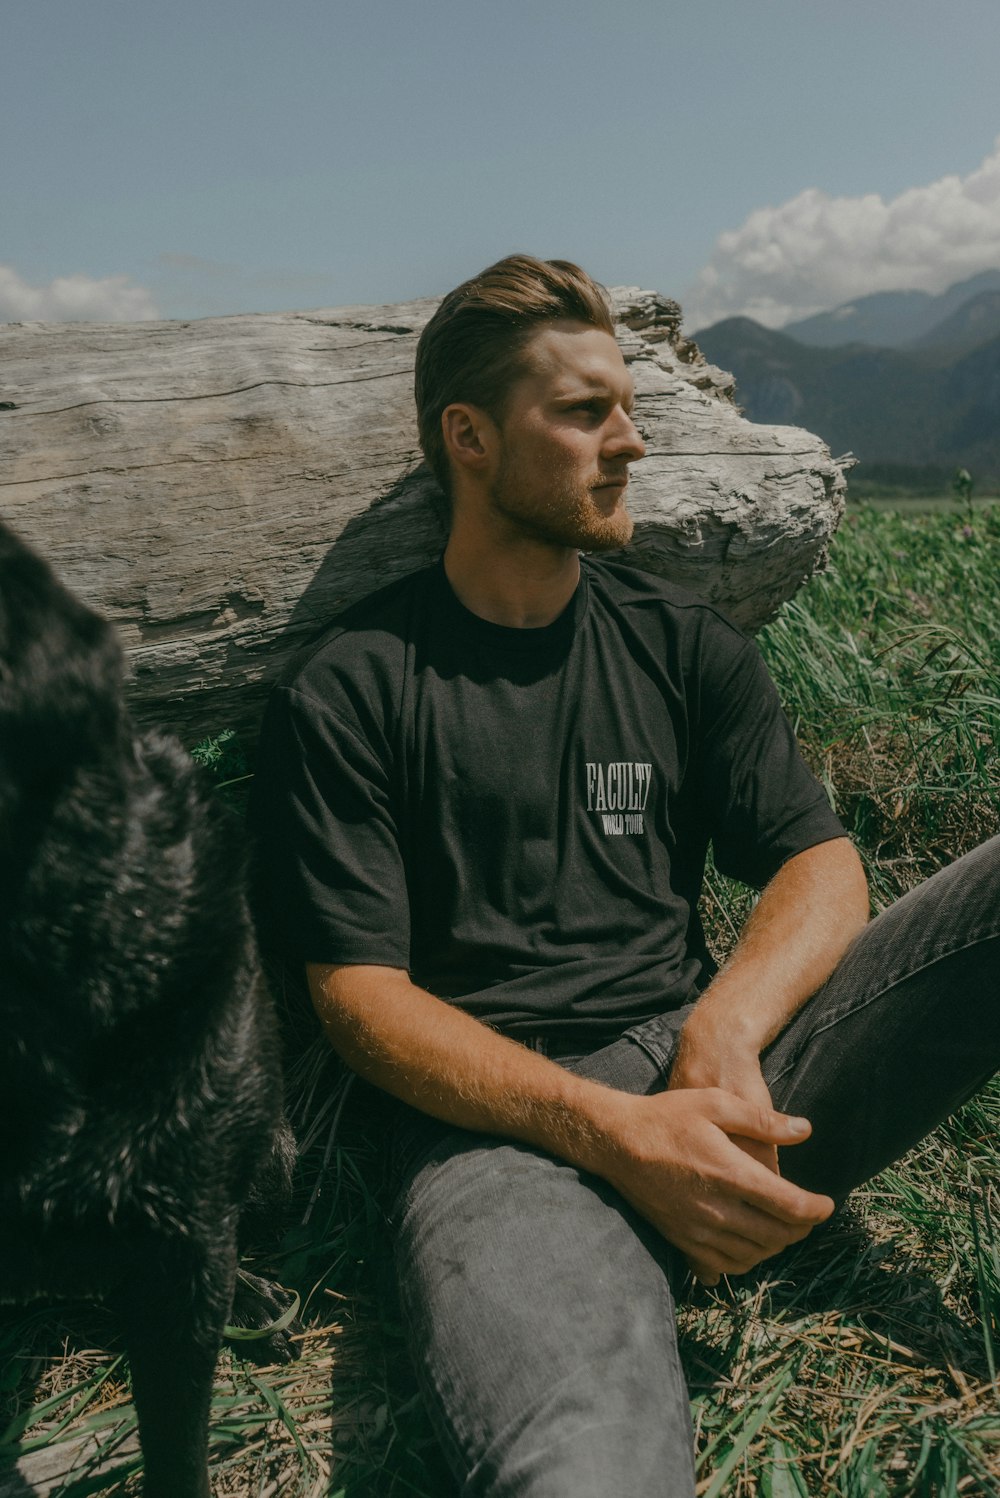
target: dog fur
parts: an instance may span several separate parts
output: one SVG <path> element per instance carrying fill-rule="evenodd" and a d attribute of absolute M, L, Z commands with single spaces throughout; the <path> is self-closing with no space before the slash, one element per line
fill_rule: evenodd
<path fill-rule="evenodd" d="M 281 1114 L 279 1042 L 273 1007 L 263 981 L 246 901 L 241 834 L 178 742 L 163 733 L 135 733 L 122 700 L 123 658 L 112 627 L 59 584 L 47 564 L 0 523 L 0 1093 L 6 1117 L 0 1141 L 0 1296 L 13 1302 L 52 1296 L 99 1296 L 117 1311 L 129 1359 L 144 1456 L 146 1498 L 207 1498 L 207 1424 L 214 1366 L 234 1297 L 239 1219 L 257 1181 L 287 1182 L 293 1147 Z M 279 1296 L 264 1296 L 258 1317 L 264 1325 L 283 1308 Z M 288 1334 L 265 1347 L 268 1358 L 289 1356 Z"/>

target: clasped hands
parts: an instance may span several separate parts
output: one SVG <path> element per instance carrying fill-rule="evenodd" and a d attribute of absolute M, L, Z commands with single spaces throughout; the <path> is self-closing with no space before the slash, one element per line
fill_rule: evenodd
<path fill-rule="evenodd" d="M 689 1020 L 682 1035 L 667 1092 L 633 1099 L 626 1154 L 618 1160 L 616 1187 L 685 1256 L 694 1275 L 706 1285 L 716 1284 L 721 1274 L 742 1273 L 802 1238 L 834 1211 L 833 1199 L 801 1189 L 779 1175 L 777 1149 L 804 1141 L 812 1130 L 807 1120 L 775 1112 L 760 1067 L 757 1050 L 739 1038 L 701 1030 Z"/>

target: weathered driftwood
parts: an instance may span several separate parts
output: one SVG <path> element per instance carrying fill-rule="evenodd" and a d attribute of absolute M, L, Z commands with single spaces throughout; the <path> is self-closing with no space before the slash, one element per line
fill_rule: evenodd
<path fill-rule="evenodd" d="M 226 727 L 252 727 L 269 684 L 291 651 L 337 608 L 428 561 L 442 547 L 443 530 L 433 482 L 419 471 L 411 388 L 416 337 L 436 304 L 430 300 L 379 307 L 131 325 L 9 325 L 0 329 L 0 515 L 49 556 L 66 582 L 116 622 L 129 655 L 136 715 L 170 724 L 189 742 Z M 794 428 L 753 426 L 730 403 L 732 380 L 710 366 L 681 335 L 678 306 L 654 293 L 621 287 L 614 292 L 621 342 L 637 386 L 637 419 L 647 439 L 648 456 L 633 469 L 630 506 L 637 521 L 631 559 L 719 603 L 746 629 L 759 628 L 822 562 L 843 507 L 844 469 L 817 438 Z"/>
<path fill-rule="evenodd" d="M 0 1498 L 55 1498 L 59 1495 L 93 1491 L 98 1477 L 104 1478 L 109 1489 L 117 1478 L 134 1469 L 139 1452 L 138 1436 L 133 1433 L 123 1437 L 112 1427 L 101 1432 L 70 1436 L 29 1452 L 12 1465 L 0 1467 Z"/>

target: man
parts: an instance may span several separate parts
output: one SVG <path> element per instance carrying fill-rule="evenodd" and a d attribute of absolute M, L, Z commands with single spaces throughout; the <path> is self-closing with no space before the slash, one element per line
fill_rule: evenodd
<path fill-rule="evenodd" d="M 353 1069 L 401 1102 L 395 1154 L 395 1217 L 401 1293 L 427 1403 L 463 1494 L 681 1495 L 693 1491 L 692 1440 L 670 1296 L 686 1265 L 705 1283 L 745 1270 L 808 1234 L 855 1185 L 901 1153 L 992 1074 L 1000 1048 L 996 976 L 1000 865 L 996 841 L 940 875 L 867 928 L 867 890 L 858 858 L 799 754 L 756 649 L 713 608 L 630 568 L 585 557 L 628 542 L 627 469 L 645 450 L 632 416 L 633 391 L 601 289 L 574 265 L 514 255 L 448 295 L 420 338 L 415 389 L 423 449 L 451 501 L 451 531 L 442 561 L 348 610 L 274 695 L 263 737 L 257 795 L 269 905 L 335 1048 Z M 731 961 L 715 974 L 695 911 L 709 842 L 719 868 L 763 890 Z"/>

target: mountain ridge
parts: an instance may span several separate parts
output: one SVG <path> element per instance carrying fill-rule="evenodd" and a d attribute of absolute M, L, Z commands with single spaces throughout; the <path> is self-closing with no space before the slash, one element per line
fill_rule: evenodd
<path fill-rule="evenodd" d="M 1000 330 L 972 345 L 948 349 L 938 341 L 917 347 L 874 347 L 859 341 L 823 347 L 803 343 L 784 330 L 770 330 L 748 318 L 729 318 L 697 333 L 695 340 L 707 359 L 735 375 L 735 398 L 753 422 L 801 425 L 819 434 L 835 453 L 853 452 L 863 464 L 970 469 L 980 484 L 1000 481 Z M 962 308 L 989 289 L 984 288 L 953 311 L 953 334 L 962 329 Z M 981 327 L 992 327 L 991 313 L 982 309 Z"/>
<path fill-rule="evenodd" d="M 905 347 L 932 334 L 935 326 L 958 313 L 963 304 L 985 292 L 1000 292 L 1000 269 L 990 269 L 953 284 L 937 295 L 917 290 L 899 290 L 873 293 L 841 304 L 827 311 L 786 324 L 779 331 L 809 346 L 832 347 L 857 342 L 882 347 Z"/>

